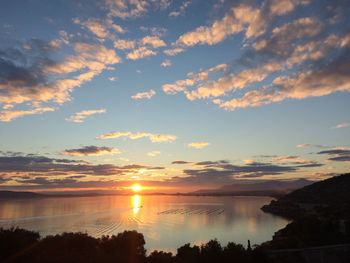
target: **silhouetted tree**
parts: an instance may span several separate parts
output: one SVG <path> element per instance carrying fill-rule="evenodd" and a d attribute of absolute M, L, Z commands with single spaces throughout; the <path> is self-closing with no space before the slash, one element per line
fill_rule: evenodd
<path fill-rule="evenodd" d="M 113 258 L 118 259 L 122 262 L 132 263 L 143 262 L 146 254 L 146 251 L 144 247 L 145 241 L 143 235 L 135 231 L 125 231 L 122 233 L 120 233 L 116 236 L 108 237 L 110 236 L 105 236 L 101 238 L 100 245 L 104 253 Z"/>
<path fill-rule="evenodd" d="M 159 251 L 155 250 L 147 257 L 147 261 L 145 262 L 152 263 L 170 263 L 174 261 L 172 255 L 172 253 L 168 252 Z"/>
<path fill-rule="evenodd" d="M 222 257 L 222 248 L 219 242 L 215 239 L 214 240 L 210 240 L 208 243 L 202 245 L 200 250 L 201 252 L 202 263 L 203 262 L 213 262 L 215 261 L 220 262 L 220 261 Z"/>
<path fill-rule="evenodd" d="M 34 247 L 29 251 L 18 257 L 14 262 L 45 262 L 50 263 L 69 262 L 97 262 L 102 256 L 99 250 L 98 245 L 98 240 L 83 233 L 64 233 L 60 235 L 48 236 L 43 239 Z"/>
<path fill-rule="evenodd" d="M 19 253 L 26 249 L 28 249 L 33 245 L 38 242 L 40 237 L 39 233 L 18 228 L 14 228 L 6 229 L 0 228 L 0 262 L 12 255 Z"/>
<path fill-rule="evenodd" d="M 197 246 L 190 247 L 192 246 L 189 243 L 177 249 L 176 262 L 182 263 L 187 262 L 197 262 L 199 261 L 200 253 L 200 248 Z"/>
<path fill-rule="evenodd" d="M 247 255 L 245 248 L 240 244 L 236 244 L 232 242 L 229 242 L 223 250 L 223 262 L 233 262 L 231 261 L 238 262 L 245 262 Z"/>

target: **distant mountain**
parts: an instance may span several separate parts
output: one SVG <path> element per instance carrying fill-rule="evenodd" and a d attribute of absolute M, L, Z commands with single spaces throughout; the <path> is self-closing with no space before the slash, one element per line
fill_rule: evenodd
<path fill-rule="evenodd" d="M 219 188 L 215 189 L 207 189 L 199 190 L 192 193 L 194 194 L 233 194 L 254 195 L 252 194 L 263 195 L 267 194 L 270 195 L 283 195 L 292 191 L 303 187 L 311 184 L 314 182 L 304 179 L 298 179 L 296 180 L 274 180 L 259 182 L 251 182 L 253 183 L 245 182 L 239 182 L 232 184 L 223 186 Z"/>
<path fill-rule="evenodd" d="M 349 215 L 350 207 L 350 174 L 344 174 L 330 178 L 323 181 L 317 182 L 294 191 L 280 198 L 276 201 L 271 201 L 270 205 L 266 205 L 261 209 L 264 211 L 292 218 L 297 218 L 306 214 L 315 214 L 325 216 L 323 215 L 333 214 L 339 217 L 346 215 Z"/>
<path fill-rule="evenodd" d="M 40 194 L 32 192 L 25 192 L 7 191 L 0 191 L 0 199 L 6 199 L 23 198 L 37 198 L 46 197 L 46 195 L 42 194 Z"/>

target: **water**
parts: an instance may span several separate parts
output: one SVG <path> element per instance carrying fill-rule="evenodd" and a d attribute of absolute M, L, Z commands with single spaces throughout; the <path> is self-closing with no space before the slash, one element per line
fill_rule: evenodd
<path fill-rule="evenodd" d="M 77 231 L 86 232 L 94 237 L 116 234 L 125 230 L 136 230 L 144 234 L 146 242 L 146 248 L 150 251 L 155 249 L 169 251 L 175 251 L 177 247 L 189 243 L 199 245 L 216 237 L 224 245 L 230 241 L 245 244 L 249 238 L 254 245 L 271 239 L 273 234 L 289 222 L 285 219 L 264 213 L 260 210 L 261 206 L 270 202 L 272 198 L 266 197 L 211 197 L 179 196 L 149 196 L 135 195 L 133 196 L 111 196 L 33 199 L 25 200 L 0 200 L 0 227 L 18 226 L 27 229 L 39 231 L 41 235 L 55 234 L 70 231 Z"/>

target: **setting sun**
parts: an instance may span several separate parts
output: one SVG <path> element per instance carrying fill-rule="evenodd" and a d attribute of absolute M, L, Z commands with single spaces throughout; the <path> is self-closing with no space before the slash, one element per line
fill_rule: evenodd
<path fill-rule="evenodd" d="M 142 186 L 139 184 L 133 184 L 135 185 L 131 185 L 133 186 L 131 187 L 134 192 L 140 192 L 142 190 Z"/>

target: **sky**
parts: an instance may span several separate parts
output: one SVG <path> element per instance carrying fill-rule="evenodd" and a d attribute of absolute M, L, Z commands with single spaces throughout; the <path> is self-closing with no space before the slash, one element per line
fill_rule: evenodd
<path fill-rule="evenodd" d="M 0 190 L 63 192 L 74 191 L 121 191 L 138 182 L 148 191 L 178 192 L 217 187 L 238 182 L 300 179 L 319 180 L 349 171 L 350 160 L 350 5 L 348 0 L 327 1 L 323 0 L 222 0 L 216 1 L 184 0 L 51 0 L 2 0 L 0 8 Z"/>

